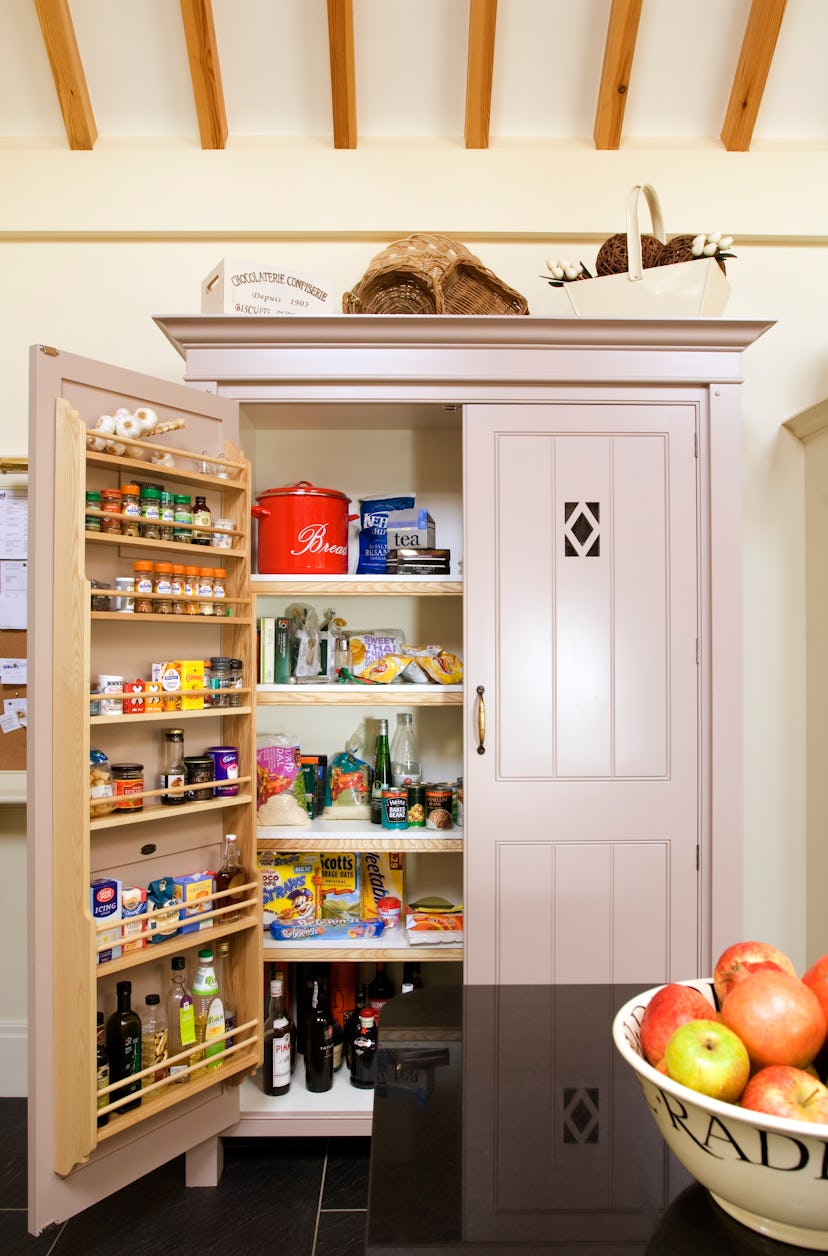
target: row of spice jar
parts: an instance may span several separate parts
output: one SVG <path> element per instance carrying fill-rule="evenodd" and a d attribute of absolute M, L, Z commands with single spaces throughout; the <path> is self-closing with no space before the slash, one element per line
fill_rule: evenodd
<path fill-rule="evenodd" d="M 86 531 L 221 548 L 233 548 L 233 521 L 229 519 L 214 519 L 204 496 L 196 496 L 194 503 L 189 495 L 170 493 L 158 484 L 128 484 L 121 487 L 86 491 Z"/>
<path fill-rule="evenodd" d="M 243 685 L 243 660 L 226 656 L 212 656 L 208 659 L 167 661 L 150 663 L 150 678 L 130 680 L 121 675 L 108 673 L 95 676 L 91 681 L 91 693 L 102 695 L 90 701 L 90 715 L 139 715 L 164 711 L 199 710 L 206 707 L 221 708 L 243 706 L 243 696 L 239 691 Z"/>
<path fill-rule="evenodd" d="M 137 559 L 133 565 L 133 576 L 120 576 L 115 579 L 116 597 L 94 593 L 99 583 L 92 580 L 92 610 L 128 613 L 148 613 L 178 615 L 232 615 L 232 609 L 223 604 L 226 597 L 226 568 L 205 568 Z"/>

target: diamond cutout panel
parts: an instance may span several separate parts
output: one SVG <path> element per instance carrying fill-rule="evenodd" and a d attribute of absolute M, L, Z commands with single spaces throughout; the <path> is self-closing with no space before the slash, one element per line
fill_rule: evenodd
<path fill-rule="evenodd" d="M 594 1144 L 599 1143 L 599 1088 L 564 1088 L 563 1143 Z"/>
<path fill-rule="evenodd" d="M 565 502 L 564 554 L 568 557 L 600 557 L 600 502 Z"/>

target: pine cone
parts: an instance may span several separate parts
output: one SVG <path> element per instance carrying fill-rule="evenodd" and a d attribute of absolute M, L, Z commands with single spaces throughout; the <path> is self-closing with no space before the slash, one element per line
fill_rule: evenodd
<path fill-rule="evenodd" d="M 623 273 L 628 272 L 627 243 L 626 234 L 620 233 L 612 236 L 604 242 L 599 250 L 596 261 L 596 272 L 598 276 Z M 641 234 L 642 263 L 644 268 L 657 266 L 663 243 L 651 235 Z"/>

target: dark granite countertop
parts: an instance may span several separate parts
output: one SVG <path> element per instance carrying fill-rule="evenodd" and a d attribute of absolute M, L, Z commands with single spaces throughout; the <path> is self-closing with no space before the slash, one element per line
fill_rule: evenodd
<path fill-rule="evenodd" d="M 366 1253 L 370 1256 L 446 1256 L 450 1253 L 489 1253 L 493 1256 L 600 1256 L 802 1256 L 805 1249 L 769 1240 L 740 1225 L 723 1212 L 667 1151 L 632 1073 L 612 1044 L 611 1023 L 618 1008 L 647 984 L 633 986 L 435 986 L 395 999 L 383 1009 L 373 1126 Z"/>

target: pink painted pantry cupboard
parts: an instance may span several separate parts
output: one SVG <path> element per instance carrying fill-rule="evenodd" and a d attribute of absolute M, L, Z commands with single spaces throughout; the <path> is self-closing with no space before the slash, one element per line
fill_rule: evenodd
<path fill-rule="evenodd" d="M 220 1173 L 220 1134 L 369 1133 L 371 1098 L 339 1092 L 269 1101 L 249 1078 L 261 1054 L 263 960 L 412 958 L 403 941 L 340 950 L 264 942 L 255 871 L 237 911 L 217 899 L 207 929 L 96 962 L 103 945 L 88 908 L 92 876 L 134 884 L 216 865 L 224 833 L 238 833 L 246 869 L 254 870 L 257 842 L 287 851 L 405 849 L 407 887 L 463 899 L 464 949 L 422 948 L 414 958 L 453 969 L 467 983 L 655 982 L 705 971 L 714 952 L 739 931 L 741 872 L 740 359 L 768 324 L 733 320 L 611 320 L 380 316 L 262 319 L 202 316 L 156 320 L 184 360 L 185 385 L 173 385 L 38 346 L 32 350 L 32 591 L 29 674 L 34 747 L 29 777 L 31 968 L 30 1222 L 34 1231 L 78 1211 L 173 1156 L 187 1151 L 189 1181 L 209 1184 Z M 175 551 L 175 541 L 105 536 L 85 529 L 85 490 L 146 474 L 146 461 L 87 449 L 84 430 L 101 414 L 141 405 L 186 425 L 173 435 L 177 465 L 156 469 L 179 492 L 205 492 L 232 523 L 232 547 L 221 552 L 233 617 L 202 622 L 171 615 L 122 616 L 95 603 L 93 581 L 107 589 L 134 560 Z M 382 837 L 360 822 L 263 831 L 255 819 L 255 732 L 289 726 L 307 740 L 344 739 L 358 720 L 411 709 L 431 779 L 465 778 L 465 827 L 445 834 Z M 96 1125 L 95 1016 L 125 977 L 137 995 L 166 979 L 171 955 L 192 952 L 206 939 L 227 942 L 238 1028 L 219 1075 L 194 1070 L 188 1086 L 159 1085 L 136 1108 Z M 143 812 L 90 818 L 86 769 L 91 745 L 154 766 L 168 715 L 90 715 L 91 675 L 143 675 L 151 659 L 238 656 L 245 664 L 241 706 L 177 713 L 190 746 L 229 743 L 239 746 L 239 794 L 177 808 L 156 806 L 149 778 Z M 258 493 L 302 479 L 362 493 L 413 491 L 438 520 L 438 543 L 452 550 L 452 571 L 444 577 L 286 577 L 258 573 L 250 508 Z M 256 686 L 255 622 L 293 600 L 342 609 L 353 626 L 401 625 L 408 638 L 437 641 L 464 660 L 462 687 Z"/>

